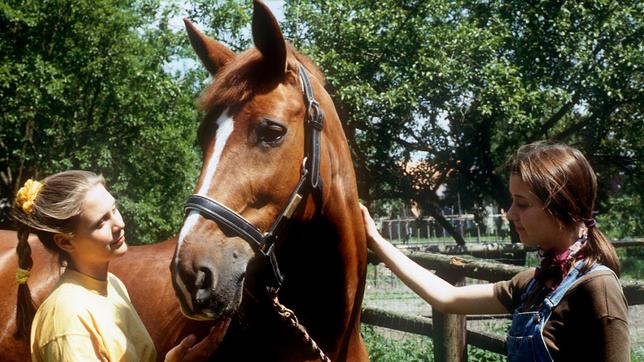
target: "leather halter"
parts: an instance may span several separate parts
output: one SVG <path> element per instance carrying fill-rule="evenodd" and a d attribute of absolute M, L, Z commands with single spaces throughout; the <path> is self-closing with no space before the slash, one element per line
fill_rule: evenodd
<path fill-rule="evenodd" d="M 283 276 L 280 271 L 275 253 L 275 244 L 279 238 L 280 234 L 306 195 L 310 192 L 320 201 L 322 200 L 322 181 L 320 175 L 320 136 L 324 123 L 324 116 L 319 104 L 315 99 L 309 79 L 304 67 L 299 64 L 299 73 L 302 83 L 304 100 L 306 105 L 305 122 L 305 156 L 302 162 L 300 179 L 290 197 L 286 206 L 270 227 L 265 233 L 238 213 L 219 202 L 204 195 L 194 194 L 189 197 L 185 206 L 186 213 L 193 209 L 204 217 L 213 221 L 226 228 L 249 243 L 258 255 L 270 263 L 273 273 L 273 279 L 268 281 L 268 286 L 277 290 L 283 282 Z"/>

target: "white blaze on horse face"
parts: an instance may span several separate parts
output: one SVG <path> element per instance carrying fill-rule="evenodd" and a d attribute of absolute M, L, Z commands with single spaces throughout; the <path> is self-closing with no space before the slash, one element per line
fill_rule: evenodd
<path fill-rule="evenodd" d="M 205 174 L 202 179 L 202 184 L 197 193 L 206 196 L 209 189 L 226 143 L 234 128 L 233 117 L 228 113 L 228 109 L 225 109 L 216 122 L 218 126 L 215 138 L 214 149 L 209 159 Z"/>
<path fill-rule="evenodd" d="M 196 194 L 207 196 L 208 189 L 209 190 L 224 148 L 230 135 L 232 134 L 234 127 L 233 117 L 229 114 L 229 110 L 225 109 L 216 122 L 218 126 L 213 146 L 213 150 L 207 162 L 206 171 L 202 179 L 202 183 Z M 178 273 L 179 253 L 186 237 L 192 230 L 197 223 L 199 216 L 198 212 L 191 210 L 183 223 L 178 240 L 177 251 L 174 262 L 175 272 L 175 281 L 190 309 L 193 310 L 192 299 L 186 287 Z"/>

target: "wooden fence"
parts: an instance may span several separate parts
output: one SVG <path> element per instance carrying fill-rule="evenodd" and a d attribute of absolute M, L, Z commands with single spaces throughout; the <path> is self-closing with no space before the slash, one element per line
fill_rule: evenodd
<path fill-rule="evenodd" d="M 364 323 L 432 337 L 434 344 L 434 357 L 436 362 L 451 361 L 467 361 L 467 344 L 486 350 L 501 354 L 506 355 L 505 338 L 497 335 L 466 330 L 466 316 L 446 314 L 433 309 L 431 319 L 419 316 L 411 316 L 399 313 L 370 308 L 364 308 L 362 319 Z M 490 262 L 468 256 L 464 257 L 446 255 L 410 250 L 402 250 L 407 256 L 426 269 L 435 270 L 437 274 L 455 285 L 463 285 L 466 277 L 493 282 L 511 279 L 514 275 L 527 268 L 519 266 Z M 623 290 L 629 305 L 635 305 L 644 304 L 644 282 L 640 281 L 633 282 L 622 282 Z M 369 263 L 376 264 L 381 263 L 373 252 L 368 252 Z"/>
<path fill-rule="evenodd" d="M 464 245 L 451 244 L 421 243 L 397 244 L 396 246 L 402 249 L 452 255 L 469 255 L 484 259 L 494 259 L 506 263 L 518 265 L 524 265 L 526 260 L 526 253 L 536 251 L 536 247 L 528 247 L 520 243 L 496 242 L 488 242 L 484 243 L 467 243 Z M 630 238 L 616 240 L 611 243 L 616 248 L 644 247 L 644 238 Z"/>
<path fill-rule="evenodd" d="M 452 255 L 459 255 L 463 254 L 486 258 L 488 256 L 495 257 L 495 255 L 500 255 L 509 253 L 532 252 L 536 251 L 537 247 L 528 247 L 521 243 L 510 243 L 506 241 L 501 241 L 497 242 L 473 243 L 467 243 L 464 245 L 451 244 L 421 243 L 396 244 L 397 247 L 403 249 L 429 252 Z M 644 238 L 629 238 L 627 239 L 619 239 L 612 242 L 612 244 L 615 248 L 644 247 Z"/>

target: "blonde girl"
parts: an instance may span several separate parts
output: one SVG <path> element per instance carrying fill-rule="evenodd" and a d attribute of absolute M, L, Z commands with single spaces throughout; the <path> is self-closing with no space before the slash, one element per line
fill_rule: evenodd
<path fill-rule="evenodd" d="M 18 193 L 13 213 L 18 225 L 18 244 L 19 268 L 15 277 L 19 285 L 17 304 L 17 336 L 30 339 L 32 361 L 156 361 L 156 352 L 152 340 L 132 304 L 125 286 L 118 278 L 109 272 L 109 265 L 111 261 L 124 255 L 127 251 L 124 229 L 125 225 L 113 197 L 106 189 L 103 177 L 87 171 L 67 171 L 52 175 L 41 181 L 28 180 Z M 31 252 L 27 239 L 30 233 L 36 234 L 45 247 L 57 254 L 66 268 L 54 290 L 36 310 L 27 282 L 32 265 Z M 210 335 L 196 345 L 194 336 L 188 336 L 165 356 L 167 361 L 193 361 L 205 359 L 217 346 L 223 337 L 228 321 L 223 321 L 212 329 Z"/>

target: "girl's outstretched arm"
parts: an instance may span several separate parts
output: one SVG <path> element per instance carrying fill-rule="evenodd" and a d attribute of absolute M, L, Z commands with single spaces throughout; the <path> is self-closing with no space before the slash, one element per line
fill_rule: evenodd
<path fill-rule="evenodd" d="M 455 314 L 500 314 L 509 312 L 494 295 L 493 284 L 489 283 L 457 287 L 452 285 L 414 262 L 393 245 L 380 235 L 366 207 L 360 204 L 365 226 L 369 248 L 374 251 L 377 255 L 405 284 L 426 301 L 439 311 Z"/>

